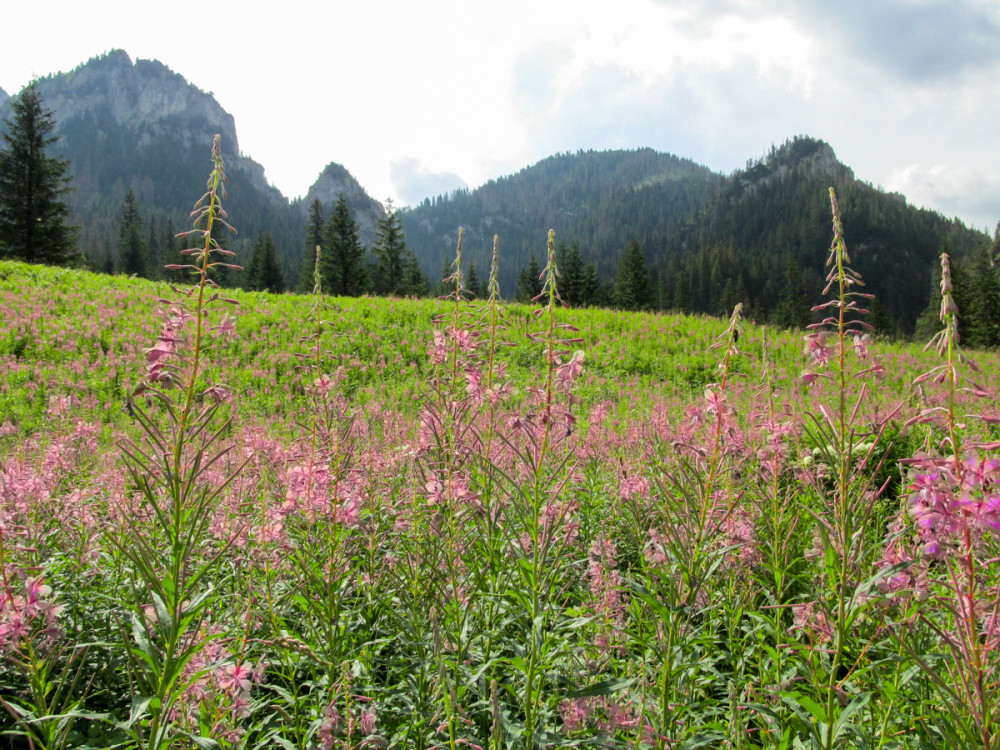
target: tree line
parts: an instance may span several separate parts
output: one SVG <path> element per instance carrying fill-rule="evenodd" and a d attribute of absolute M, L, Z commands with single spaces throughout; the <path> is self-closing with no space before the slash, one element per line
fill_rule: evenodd
<path fill-rule="evenodd" d="M 822 247 L 827 238 L 827 208 L 812 197 L 810 171 L 792 169 L 779 181 L 771 176 L 822 147 L 809 139 L 796 139 L 754 164 L 706 201 L 701 213 L 713 221 L 697 223 L 674 222 L 672 240 L 692 249 L 663 257 L 658 251 L 663 237 L 633 236 L 618 252 L 585 255 L 577 240 L 557 247 L 560 296 L 567 305 L 727 315 L 738 302 L 752 318 L 784 327 L 802 327 L 812 322 L 809 309 L 822 285 L 821 253 L 812 264 L 802 260 L 806 248 Z M 907 211 L 901 196 L 884 195 L 843 175 L 839 178 L 848 228 L 866 246 L 882 247 L 904 227 L 905 249 L 878 262 L 859 255 L 868 283 L 878 292 L 869 317 L 879 333 L 892 336 L 912 333 L 913 299 L 931 299 L 916 321 L 916 335 L 923 338 L 935 324 L 940 297 L 930 267 L 931 237 L 945 235 L 943 249 L 956 242 L 953 270 L 962 339 L 972 347 L 1000 347 L 1000 324 L 993 311 L 1000 309 L 1000 224 L 992 242 L 969 249 L 971 233 L 959 226 L 942 227 L 943 219 L 928 211 Z M 0 257 L 47 264 L 81 264 L 77 241 L 81 230 L 70 222 L 68 161 L 49 155 L 56 125 L 33 82 L 12 100 L 12 118 L 4 132 L 0 158 Z M 297 291 L 312 291 L 317 269 L 323 293 L 342 296 L 373 295 L 418 296 L 446 294 L 441 283 L 429 284 L 413 251 L 407 247 L 402 216 L 390 202 L 377 224 L 372 246 L 362 245 L 359 226 L 341 192 L 327 217 L 319 200 L 309 207 Z M 135 191 L 130 189 L 118 209 L 117 243 L 86 263 L 95 271 L 182 282 L 183 274 L 164 270 L 183 248 L 172 219 L 152 212 L 145 216 Z M 260 232 L 249 249 L 245 242 L 235 249 L 245 273 L 220 272 L 214 280 L 221 285 L 279 293 L 287 289 L 290 272 L 270 232 Z M 539 258 L 532 254 L 516 274 L 512 298 L 529 303 L 541 290 Z M 897 289 L 899 263 L 921 266 L 929 289 Z M 485 298 L 487 271 L 467 264 L 465 285 L 473 294 Z M 783 215 L 789 205 L 808 206 L 794 221 Z M 587 190 L 598 190 L 598 169 L 584 181 Z M 639 165 L 651 171 L 655 166 L 650 155 L 640 154 Z M 611 190 L 603 205 L 617 206 L 618 192 Z M 564 158 L 547 166 L 550 170 L 570 163 Z M 641 192 L 663 198 L 658 186 Z M 440 279 L 450 275 L 449 261 L 444 261 Z M 591 155 L 582 163 L 593 168 L 598 158 Z M 614 165 L 622 173 L 622 155 Z M 322 247 L 316 269 L 316 246 Z"/>

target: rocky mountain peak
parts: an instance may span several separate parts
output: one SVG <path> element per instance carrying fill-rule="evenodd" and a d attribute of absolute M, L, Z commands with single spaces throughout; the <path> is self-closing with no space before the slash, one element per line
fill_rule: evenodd
<path fill-rule="evenodd" d="M 333 205 L 338 199 L 339 194 L 343 193 L 348 203 L 355 202 L 365 202 L 378 203 L 367 194 L 360 184 L 345 167 L 337 163 L 331 162 L 324 169 L 315 182 L 310 188 L 304 200 L 306 207 L 317 199 L 325 206 Z"/>
<path fill-rule="evenodd" d="M 812 177 L 822 177 L 832 180 L 854 180 L 853 171 L 839 161 L 832 147 L 824 141 L 804 136 L 798 136 L 788 140 L 780 146 L 773 147 L 765 157 L 754 162 L 748 162 L 747 168 L 736 175 L 736 183 L 743 189 L 752 192 L 776 179 L 780 180 L 793 171 L 801 171 Z"/>
<path fill-rule="evenodd" d="M 221 133 L 226 154 L 239 155 L 239 149 L 234 120 L 214 99 L 159 62 L 148 60 L 133 61 L 124 50 L 115 50 L 92 59 L 69 73 L 42 79 L 37 84 L 48 108 L 52 110 L 60 127 L 80 118 L 99 118 L 105 122 L 110 121 L 136 135 L 140 147 L 154 143 L 166 135 L 182 137 L 184 147 L 198 144 L 209 148 L 215 132 Z"/>
<path fill-rule="evenodd" d="M 304 213 L 314 201 L 319 200 L 327 212 L 339 200 L 339 196 L 342 192 L 347 204 L 360 226 L 363 240 L 369 241 L 374 235 L 374 228 L 377 221 L 384 213 L 384 208 L 380 202 L 372 198 L 346 168 L 336 162 L 330 162 L 311 187 L 300 205 Z"/>

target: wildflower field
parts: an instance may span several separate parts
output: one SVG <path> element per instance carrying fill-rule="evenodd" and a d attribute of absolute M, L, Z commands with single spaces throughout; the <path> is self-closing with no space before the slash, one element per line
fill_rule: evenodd
<path fill-rule="evenodd" d="M 221 196 L 210 181 L 189 255 L 195 286 L 183 287 L 0 262 L 0 729 L 11 748 L 180 748 L 883 748 L 1000 747 L 997 671 L 1000 632 L 997 365 L 979 353 L 977 371 L 958 348 L 945 257 L 941 334 L 932 349 L 871 341 L 858 326 L 864 314 L 834 206 L 827 318 L 806 336 L 728 321 L 562 308 L 551 235 L 544 290 L 534 309 L 463 295 L 459 250 L 452 298 L 436 301 L 231 293 L 212 289 L 206 273 L 223 258 L 211 238 Z"/>

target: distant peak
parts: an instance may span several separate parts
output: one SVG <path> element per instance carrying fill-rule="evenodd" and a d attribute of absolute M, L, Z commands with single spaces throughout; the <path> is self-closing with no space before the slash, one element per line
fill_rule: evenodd
<path fill-rule="evenodd" d="M 832 147 L 824 141 L 806 136 L 798 136 L 790 139 L 769 154 L 768 161 L 776 160 L 793 163 L 813 160 L 836 161 L 837 157 Z"/>
<path fill-rule="evenodd" d="M 843 178 L 853 179 L 853 172 L 838 160 L 833 148 L 825 141 L 807 136 L 801 135 L 787 140 L 779 146 L 772 146 L 767 155 L 756 161 L 749 161 L 746 168 L 742 173 L 743 183 L 769 182 L 774 176 L 781 177 L 791 171 L 804 170 L 814 175 L 823 175 L 834 179 Z"/>
<path fill-rule="evenodd" d="M 103 54 L 88 61 L 86 65 L 91 65 L 96 64 L 109 67 L 133 67 L 133 63 L 131 58 L 128 53 L 121 49 L 114 49 Z"/>

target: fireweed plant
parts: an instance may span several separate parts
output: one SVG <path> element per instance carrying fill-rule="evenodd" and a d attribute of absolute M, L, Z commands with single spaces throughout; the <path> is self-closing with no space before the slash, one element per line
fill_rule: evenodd
<path fill-rule="evenodd" d="M 800 660 L 799 673 L 810 688 L 785 690 L 780 696 L 801 721 L 813 747 L 829 750 L 855 742 L 871 741 L 849 719 L 870 701 L 873 693 L 855 685 L 853 678 L 877 635 L 876 584 L 887 571 L 868 577 L 877 551 L 870 528 L 875 518 L 876 500 L 885 487 L 872 487 L 873 477 L 879 467 L 876 450 L 888 422 L 899 406 L 877 423 L 861 426 L 859 415 L 870 393 L 865 377 L 880 372 L 880 365 L 870 363 L 868 324 L 862 318 L 868 311 L 860 305 L 873 296 L 857 290 L 865 284 L 851 266 L 834 188 L 830 189 L 834 236 L 826 264 L 829 270 L 824 294 L 831 294 L 830 300 L 813 308 L 827 315 L 806 338 L 806 351 L 813 367 L 833 369 L 819 376 L 813 368 L 802 373 L 806 383 L 821 377 L 832 384 L 832 407 L 821 402 L 818 415 L 810 413 L 802 428 L 808 444 L 813 447 L 811 471 L 806 477 L 820 501 L 812 511 L 815 544 L 807 553 L 820 562 L 821 587 L 812 600 L 794 605 L 795 629 L 802 639 L 794 651 Z M 865 366 L 856 372 L 851 363 L 851 351 Z M 857 381 L 862 383 L 853 397 L 850 387 Z"/>
<path fill-rule="evenodd" d="M 300 338 L 299 372 L 313 404 L 305 419 L 296 424 L 301 436 L 280 469 L 283 495 L 279 503 L 265 501 L 259 540 L 269 587 L 267 597 L 271 627 L 278 635 L 273 644 L 281 653 L 268 686 L 293 720 L 269 730 L 269 741 L 296 746 L 317 741 L 325 748 L 374 733 L 373 712 L 365 720 L 366 732 L 358 733 L 355 704 L 369 700 L 365 695 L 355 693 L 347 664 L 360 645 L 351 635 L 348 600 L 358 595 L 352 579 L 360 557 L 366 552 L 365 535 L 359 530 L 362 507 L 367 499 L 367 483 L 363 471 L 354 464 L 353 420 L 346 400 L 337 392 L 344 375 L 340 367 L 331 374 L 329 357 L 325 347 L 328 317 L 337 311 L 322 295 L 320 266 L 322 249 L 317 245 L 307 334 Z M 272 563 L 292 586 L 271 584 L 275 579 Z"/>
<path fill-rule="evenodd" d="M 214 302 L 230 302 L 217 293 L 209 274 L 216 268 L 238 269 L 212 234 L 222 228 L 231 230 L 221 203 L 225 193 L 225 166 L 221 154 L 220 136 L 215 137 L 212 152 L 213 167 L 206 191 L 193 210 L 195 228 L 181 235 L 197 239 L 199 244 L 183 251 L 192 262 L 167 266 L 172 270 L 189 270 L 196 283 L 165 302 L 166 318 L 157 343 L 146 352 L 147 374 L 129 404 L 141 431 L 141 440 L 125 440 L 120 447 L 137 502 L 120 510 L 125 529 L 108 539 L 132 566 L 135 583 L 125 600 L 130 605 L 133 667 L 136 694 L 126 726 L 141 750 L 164 748 L 183 742 L 185 737 L 236 743 L 240 737 L 237 726 L 248 710 L 247 695 L 251 670 L 219 642 L 220 635 L 211 623 L 211 611 L 216 602 L 213 579 L 227 545 L 215 543 L 208 533 L 216 503 L 240 472 L 241 465 L 219 473 L 231 448 L 221 444 L 231 422 L 219 413 L 231 394 L 224 385 L 204 383 L 202 375 L 208 346 L 210 311 Z M 216 331 L 227 331 L 233 324 L 227 315 L 214 326 Z"/>
<path fill-rule="evenodd" d="M 544 369 L 542 384 L 532 389 L 531 411 L 512 417 L 505 441 L 513 453 L 514 463 L 511 473 L 504 473 L 506 513 L 516 556 L 515 575 L 506 593 L 527 642 L 516 648 L 508 661 L 518 678 L 500 687 L 519 703 L 518 720 L 511 721 L 526 747 L 542 746 L 560 739 L 551 729 L 554 723 L 552 695 L 559 695 L 558 687 L 549 681 L 568 644 L 564 631 L 574 623 L 566 616 L 563 578 L 568 555 L 577 537 L 576 502 L 571 488 L 577 480 L 571 443 L 576 421 L 571 409 L 573 402 L 571 387 L 583 368 L 584 352 L 566 348 L 580 343 L 582 339 L 562 332 L 576 333 L 576 329 L 557 320 L 557 309 L 560 302 L 554 229 L 549 231 L 546 264 L 540 275 L 542 289 L 532 302 L 541 303 L 533 315 L 542 325 L 528 336 L 543 345 Z"/>
<path fill-rule="evenodd" d="M 940 319 L 943 327 L 926 346 L 944 359 L 944 363 L 915 379 L 917 384 L 930 381 L 944 387 L 944 405 L 924 409 L 911 422 L 931 425 L 929 435 L 939 436 L 939 451 L 909 458 L 909 490 L 898 528 L 915 530 L 914 536 L 898 535 L 887 548 L 887 564 L 896 563 L 887 586 L 902 601 L 911 601 L 906 615 L 931 629 L 943 657 L 920 653 L 916 643 L 902 642 L 929 678 L 951 720 L 943 729 L 943 738 L 950 746 L 1000 748 L 1000 700 L 997 648 L 1000 643 L 1000 578 L 997 567 L 1000 525 L 1000 498 L 996 489 L 1000 461 L 986 452 L 1000 447 L 998 443 L 962 439 L 968 421 L 980 418 L 976 415 L 958 415 L 960 394 L 982 399 L 988 391 L 960 371 L 963 365 L 974 372 L 978 366 L 959 349 L 958 310 L 954 300 L 949 255 L 941 254 L 941 296 Z M 910 568 L 896 572 L 900 564 L 910 563 Z"/>
<path fill-rule="evenodd" d="M 677 439 L 662 447 L 669 454 L 661 457 L 662 472 L 652 478 L 653 491 L 648 504 L 638 500 L 650 491 L 648 481 L 628 486 L 631 536 L 643 543 L 642 580 L 633 582 L 632 615 L 637 622 L 632 635 L 645 663 L 638 677 L 641 683 L 652 685 L 635 721 L 641 736 L 661 747 L 668 747 L 686 734 L 687 716 L 713 667 L 709 665 L 708 652 L 718 646 L 712 626 L 726 631 L 736 626 L 727 613 L 739 620 L 740 599 L 734 578 L 729 575 L 751 528 L 743 519 L 742 496 L 733 489 L 732 476 L 736 464 L 735 413 L 728 401 L 733 362 L 740 353 L 737 345 L 742 321 L 742 304 L 736 305 L 728 325 L 712 347 L 724 350 L 716 368 L 720 379 L 703 390 L 704 407 L 691 409 L 687 417 L 707 427 L 705 438 Z M 726 600 L 721 617 L 708 593 L 720 582 Z"/>

